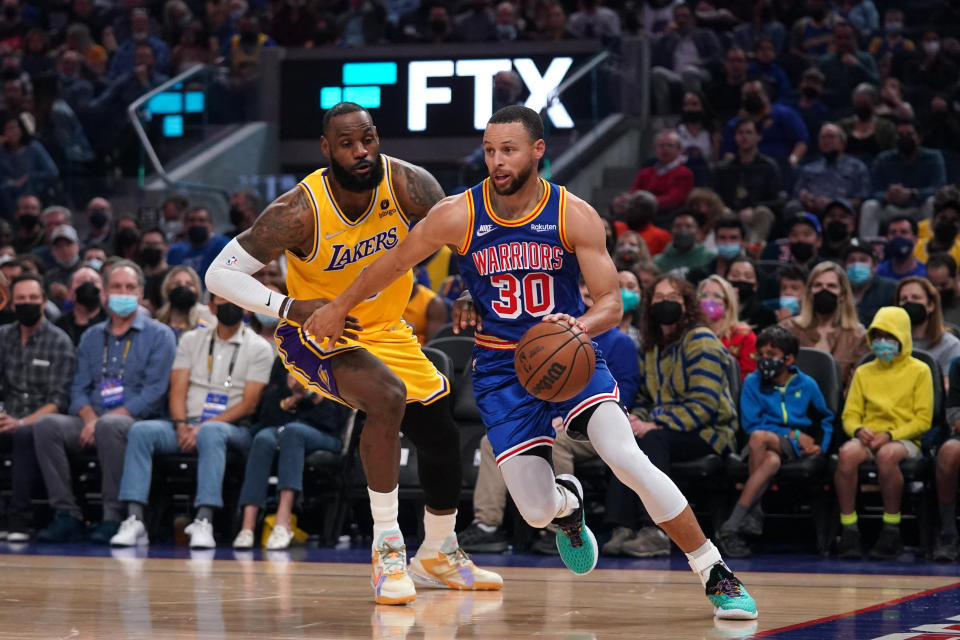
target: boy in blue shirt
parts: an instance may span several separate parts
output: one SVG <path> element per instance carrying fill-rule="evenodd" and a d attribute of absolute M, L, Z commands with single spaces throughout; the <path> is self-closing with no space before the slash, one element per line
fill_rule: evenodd
<path fill-rule="evenodd" d="M 797 460 L 805 456 L 820 455 L 828 448 L 832 434 L 834 415 L 826 405 L 825 400 L 815 380 L 797 369 L 795 363 L 799 348 L 797 338 L 784 328 L 774 325 L 763 330 L 757 337 L 758 369 L 745 378 L 741 394 L 740 413 L 741 426 L 749 435 L 749 477 L 731 515 L 718 531 L 718 544 L 729 557 L 748 557 L 752 552 L 740 535 L 752 510 L 759 505 L 760 499 L 781 467 L 782 462 Z"/>

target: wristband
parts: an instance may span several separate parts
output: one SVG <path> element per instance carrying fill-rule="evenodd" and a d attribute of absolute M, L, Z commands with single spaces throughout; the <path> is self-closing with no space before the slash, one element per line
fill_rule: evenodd
<path fill-rule="evenodd" d="M 287 315 L 294 300 L 292 297 L 286 296 L 280 305 L 278 314 L 281 319 L 287 319 Z"/>

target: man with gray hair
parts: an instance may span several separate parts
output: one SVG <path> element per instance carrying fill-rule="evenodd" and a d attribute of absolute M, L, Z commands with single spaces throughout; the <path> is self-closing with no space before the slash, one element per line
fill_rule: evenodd
<path fill-rule="evenodd" d="M 644 190 L 652 193 L 656 197 L 658 205 L 657 223 L 667 226 L 673 214 L 685 201 L 695 184 L 694 174 L 685 164 L 687 157 L 681 153 L 681 142 L 677 133 L 673 130 L 666 130 L 658 134 L 655 140 L 655 149 L 656 161 L 654 165 L 642 168 L 636 176 L 630 191 Z"/>
<path fill-rule="evenodd" d="M 56 512 L 54 520 L 36 536 L 39 541 L 63 543 L 83 540 L 87 535 L 82 511 L 73 493 L 68 454 L 96 447 L 102 474 L 103 521 L 92 528 L 88 535 L 91 542 L 106 544 L 119 528 L 121 512 L 118 496 L 128 433 L 135 420 L 161 416 L 176 348 L 176 339 L 170 328 L 139 313 L 138 308 L 143 296 L 144 276 L 139 266 L 130 260 L 118 260 L 108 271 L 105 277 L 110 318 L 92 326 L 83 333 L 77 353 L 77 368 L 70 394 L 69 415 L 51 414 L 38 420 L 34 428 L 35 449 L 50 501 Z"/>
<path fill-rule="evenodd" d="M 838 123 L 847 135 L 848 140 L 846 152 L 859 157 L 872 158 L 882 151 L 893 148 L 896 143 L 896 127 L 889 119 L 876 116 L 876 109 L 879 102 L 879 92 L 872 83 L 860 83 L 852 92 L 853 115 L 843 119 Z"/>
<path fill-rule="evenodd" d="M 787 204 L 787 216 L 803 211 L 808 211 L 821 217 L 829 203 L 839 198 L 845 199 L 851 206 L 855 212 L 859 211 L 860 205 L 871 193 L 870 171 L 862 161 L 844 154 L 847 142 L 847 135 L 839 125 L 828 122 L 820 128 L 818 143 L 821 157 L 798 168 L 794 190 L 794 200 Z"/>

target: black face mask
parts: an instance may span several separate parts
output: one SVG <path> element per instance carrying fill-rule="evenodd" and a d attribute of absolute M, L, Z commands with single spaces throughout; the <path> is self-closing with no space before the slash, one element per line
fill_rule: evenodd
<path fill-rule="evenodd" d="M 839 299 L 838 295 L 824 289 L 813 295 L 813 303 L 814 311 L 824 315 L 833 313 L 837 308 Z"/>
<path fill-rule="evenodd" d="M 764 383 L 769 384 L 773 383 L 774 379 L 780 374 L 785 364 L 784 359 L 774 358 L 760 358 L 757 362 L 757 367 L 761 374 L 761 377 Z"/>
<path fill-rule="evenodd" d="M 107 225 L 108 221 L 108 217 L 106 213 L 100 210 L 96 210 L 90 214 L 89 219 L 91 226 L 97 229 L 102 229 Z"/>
<path fill-rule="evenodd" d="M 909 302 L 900 306 L 908 313 L 912 327 L 916 327 L 928 319 L 928 313 L 925 305 L 915 302 Z"/>
<path fill-rule="evenodd" d="M 14 309 L 16 317 L 19 323 L 24 326 L 29 327 L 36 325 L 42 317 L 42 305 L 33 303 L 21 303 L 16 305 Z"/>
<path fill-rule="evenodd" d="M 689 123 L 698 123 L 702 121 L 703 117 L 703 112 L 700 110 L 683 110 L 681 116 L 682 122 Z"/>
<path fill-rule="evenodd" d="M 28 214 L 20 216 L 17 220 L 17 225 L 22 229 L 26 231 L 31 231 L 36 227 L 39 220 L 38 216 Z"/>
<path fill-rule="evenodd" d="M 181 312 L 188 312 L 196 303 L 198 298 L 196 293 L 188 287 L 181 285 L 170 290 L 168 294 L 168 300 L 173 308 Z"/>
<path fill-rule="evenodd" d="M 958 232 L 958 227 L 957 223 L 951 220 L 939 220 L 934 227 L 934 237 L 939 244 L 948 247 L 952 247 Z"/>
<path fill-rule="evenodd" d="M 191 244 L 198 245 L 206 244 L 209 239 L 209 229 L 203 225 L 194 225 L 187 228 L 187 235 Z"/>
<path fill-rule="evenodd" d="M 227 302 L 217 305 L 216 314 L 219 323 L 228 326 L 234 326 L 242 321 L 244 310 L 235 303 Z"/>
<path fill-rule="evenodd" d="M 812 243 L 804 242 L 791 242 L 789 245 L 791 254 L 796 261 L 800 263 L 806 263 L 814 256 L 814 246 Z"/>
<path fill-rule="evenodd" d="M 745 281 L 730 281 L 729 283 L 736 289 L 739 301 L 741 305 L 746 305 L 753 296 L 755 292 L 755 284 Z"/>
<path fill-rule="evenodd" d="M 917 150 L 917 143 L 913 138 L 904 136 L 904 137 L 897 137 L 897 148 L 899 153 L 903 155 L 911 155 Z"/>
<path fill-rule="evenodd" d="M 245 31 L 240 33 L 240 41 L 242 45 L 251 46 L 257 44 L 258 40 L 258 34 L 254 32 Z"/>
<path fill-rule="evenodd" d="M 231 224 L 235 227 L 239 227 L 244 223 L 245 214 L 241 211 L 235 208 L 231 208 L 229 211 L 229 217 Z"/>
<path fill-rule="evenodd" d="M 821 155 L 826 159 L 828 163 L 832 163 L 836 162 L 840 152 L 836 150 L 832 150 L 834 151 L 825 152 Z"/>
<path fill-rule="evenodd" d="M 874 111 L 872 106 L 868 105 L 861 105 L 854 108 L 854 112 L 858 120 L 862 122 L 866 122 L 872 119 Z"/>
<path fill-rule="evenodd" d="M 86 282 L 77 287 L 75 294 L 76 302 L 89 310 L 93 310 L 100 306 L 101 302 L 101 292 L 99 288 L 91 282 Z"/>
<path fill-rule="evenodd" d="M 825 237 L 832 242 L 837 243 L 844 241 L 849 237 L 849 229 L 847 225 L 842 222 L 837 220 L 833 220 L 826 225 L 825 230 Z"/>
<path fill-rule="evenodd" d="M 156 247 L 146 247 L 139 252 L 139 261 L 142 265 L 153 268 L 159 265 L 163 258 L 163 249 Z"/>
<path fill-rule="evenodd" d="M 679 320 L 683 312 L 683 306 L 678 302 L 666 300 L 651 305 L 650 312 L 653 319 L 660 325 L 673 325 Z"/>
<path fill-rule="evenodd" d="M 751 114 L 759 114 L 766 108 L 762 98 L 758 95 L 754 94 L 750 94 L 743 99 L 743 106 L 746 111 Z"/>
<path fill-rule="evenodd" d="M 802 94 L 808 99 L 813 100 L 819 98 L 822 92 L 815 87 L 807 86 L 801 89 Z"/>
<path fill-rule="evenodd" d="M 124 228 L 117 233 L 117 239 L 116 241 L 118 250 L 124 250 L 128 249 L 132 246 L 138 244 L 140 240 L 140 235 L 136 230 L 129 228 Z"/>

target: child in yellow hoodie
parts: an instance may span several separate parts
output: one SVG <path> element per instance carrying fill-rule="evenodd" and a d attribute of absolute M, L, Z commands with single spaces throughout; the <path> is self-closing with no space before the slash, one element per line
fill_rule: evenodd
<path fill-rule="evenodd" d="M 861 558 L 862 554 L 855 507 L 857 491 L 858 467 L 868 460 L 876 460 L 884 508 L 882 533 L 868 555 L 877 559 L 891 559 L 900 555 L 902 546 L 899 529 L 903 479 L 898 465 L 903 459 L 920 456 L 920 438 L 931 426 L 934 406 L 932 377 L 929 366 L 911 355 L 913 349 L 910 319 L 905 310 L 899 307 L 883 307 L 876 313 L 866 337 L 876 359 L 857 368 L 851 383 L 842 415 L 843 429 L 852 438 L 840 447 L 838 467 L 834 478 L 841 514 L 842 533 L 838 550 L 840 558 Z"/>

